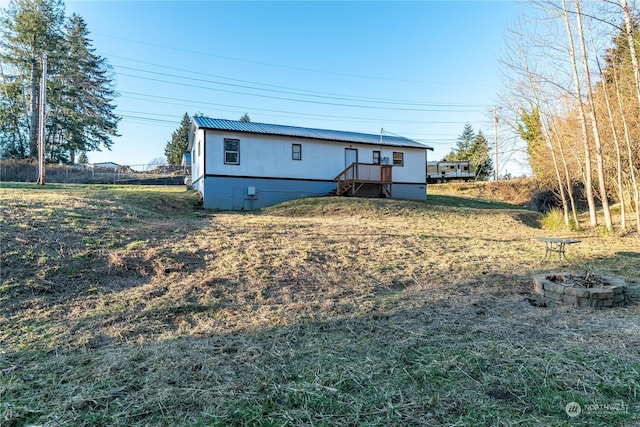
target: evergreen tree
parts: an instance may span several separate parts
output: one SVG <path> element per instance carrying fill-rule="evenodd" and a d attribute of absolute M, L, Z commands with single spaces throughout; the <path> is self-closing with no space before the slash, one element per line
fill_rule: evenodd
<path fill-rule="evenodd" d="M 448 155 L 444 157 L 444 161 L 469 161 L 476 174 L 476 180 L 486 180 L 493 174 L 493 164 L 489 152 L 489 146 L 484 134 L 480 131 L 476 134 L 471 125 L 467 122 L 463 131 L 457 139 L 456 148 L 451 151 Z"/>
<path fill-rule="evenodd" d="M 473 142 L 476 136 L 471 124 L 467 123 L 464 128 L 463 132 L 459 136 L 456 143 L 456 148 L 451 151 L 448 155 L 444 157 L 444 161 L 448 161 L 469 160 L 470 154 L 470 149 Z"/>
<path fill-rule="evenodd" d="M 468 159 L 471 163 L 476 175 L 476 180 L 486 180 L 493 175 L 493 163 L 490 156 L 489 148 L 489 144 L 482 131 L 479 131 L 469 148 L 469 155 Z"/>
<path fill-rule="evenodd" d="M 24 114 L 20 114 L 22 107 L 22 84 L 14 78 L 7 78 L 2 71 L 0 61 L 0 157 L 26 158 L 29 154 L 29 143 L 28 126 L 28 116 Z"/>
<path fill-rule="evenodd" d="M 85 151 L 82 151 L 78 157 L 78 159 L 77 163 L 80 164 L 85 165 L 89 163 L 89 160 L 87 155 Z"/>
<path fill-rule="evenodd" d="M 0 19 L 0 62 L 10 65 L 2 70 L 2 85 L 10 84 L 14 90 L 0 92 L 3 123 L 3 133 L 0 140 L 4 152 L 26 155 L 37 158 L 38 147 L 37 143 L 39 108 L 39 82 L 42 72 L 41 62 L 43 54 L 48 54 L 48 68 L 55 70 L 63 36 L 64 6 L 60 0 L 12 0 Z M 6 120 L 6 117 L 14 115 L 15 120 Z"/>
<path fill-rule="evenodd" d="M 115 94 L 108 74 L 110 70 L 105 60 L 95 53 L 88 38 L 89 32 L 84 21 L 77 14 L 66 20 L 64 12 L 64 4 L 59 0 L 12 0 L 8 8 L 3 11 L 0 23 L 0 61 L 4 66 L 0 71 L 0 149 L 1 154 L 17 157 L 37 157 L 37 146 L 39 82 L 42 73 L 41 58 L 45 52 L 48 58 L 47 87 L 46 157 L 49 161 L 74 163 L 76 153 L 109 148 L 112 144 L 111 137 L 116 136 L 119 118 L 113 112 L 115 108 L 113 101 Z"/>
<path fill-rule="evenodd" d="M 246 112 L 239 120 L 239 121 L 244 122 L 251 122 L 250 118 Z"/>
<path fill-rule="evenodd" d="M 63 46 L 66 54 L 59 73 L 52 77 L 52 86 L 57 86 L 57 97 L 53 97 L 57 114 L 53 115 L 48 141 L 50 146 L 55 147 L 55 139 L 58 135 L 61 141 L 60 148 L 61 158 L 50 157 L 52 161 L 67 161 L 75 164 L 75 153 L 83 151 L 100 151 L 103 147 L 109 149 L 113 143 L 110 137 L 117 136 L 117 125 L 120 119 L 114 114 L 115 106 L 113 102 L 115 95 L 109 75 L 110 68 L 102 57 L 96 55 L 89 39 L 89 32 L 83 19 L 74 13 L 68 21 L 66 35 Z"/>
<path fill-rule="evenodd" d="M 185 113 L 181 122 L 180 127 L 173 132 L 171 140 L 167 142 L 165 149 L 165 154 L 168 164 L 180 164 L 182 160 L 183 155 L 187 150 L 188 141 L 191 121 L 189 114 Z"/>

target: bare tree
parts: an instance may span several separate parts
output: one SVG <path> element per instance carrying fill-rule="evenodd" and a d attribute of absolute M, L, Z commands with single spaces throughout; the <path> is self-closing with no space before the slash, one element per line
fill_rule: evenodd
<path fill-rule="evenodd" d="M 640 108 L 640 67 L 638 59 L 638 54 L 635 47 L 635 40 L 634 29 L 631 17 L 630 9 L 626 0 L 620 0 L 624 16 L 626 34 L 630 50 L 636 93 L 638 100 L 638 105 Z M 635 174 L 635 170 L 633 162 L 633 155 L 631 147 L 631 142 L 627 124 L 625 121 L 625 134 L 628 151 L 628 157 L 635 204 L 636 222 L 638 233 L 640 233 L 640 200 L 638 180 Z"/>
<path fill-rule="evenodd" d="M 582 17 L 580 6 L 580 0 L 575 0 L 578 37 L 580 44 L 584 75 L 586 86 L 588 107 L 588 112 L 593 135 L 596 152 L 596 162 L 599 190 L 606 227 L 608 231 L 613 231 L 613 226 L 605 181 L 602 143 L 600 137 L 599 123 L 593 98 L 593 88 L 591 82 L 590 71 L 588 57 L 584 35 Z M 565 19 L 569 19 L 568 18 L 565 10 Z"/>
<path fill-rule="evenodd" d="M 585 159 L 585 165 L 584 169 L 585 175 L 585 189 L 589 208 L 590 226 L 597 226 L 597 221 L 595 202 L 593 192 L 592 176 L 591 167 L 592 167 L 591 154 L 587 125 L 585 108 L 583 102 L 582 90 L 579 75 L 572 29 L 565 0 L 562 0 L 562 10 L 568 38 L 570 57 L 576 96 L 579 107 L 581 132 L 582 134 Z"/>
<path fill-rule="evenodd" d="M 640 147 L 636 137 L 640 131 L 640 73 L 636 65 L 638 61 L 637 28 L 633 23 L 634 7 L 629 8 L 626 0 L 612 0 L 600 3 L 560 0 L 533 0 L 538 12 L 529 10 L 521 16 L 520 26 L 512 39 L 507 41 L 509 51 L 503 62 L 508 68 L 507 76 L 511 78 L 509 111 L 515 112 L 516 129 L 520 109 L 537 108 L 544 125 L 540 130 L 544 143 L 529 151 L 531 165 L 537 172 L 537 176 L 556 189 L 565 209 L 566 222 L 568 201 L 577 224 L 577 213 L 573 196 L 574 183 L 582 183 L 589 207 L 589 221 L 591 226 L 597 226 L 596 197 L 601 200 L 604 223 L 609 231 L 614 229 L 609 196 L 621 203 L 621 227 L 628 227 L 630 200 L 635 204 L 636 222 L 640 223 L 638 185 L 638 166 Z M 636 44 L 632 53 L 627 40 L 630 33 Z M 600 67 L 600 60 L 604 56 L 608 65 Z M 625 11 L 624 20 L 620 9 Z"/>
<path fill-rule="evenodd" d="M 633 27 L 630 9 L 626 0 L 620 0 L 620 4 L 622 8 L 625 22 L 625 29 L 630 51 L 634 78 L 636 85 L 636 91 L 639 103 L 640 105 L 640 67 L 635 46 L 634 27 Z"/>
<path fill-rule="evenodd" d="M 625 195 L 622 178 L 623 172 L 623 168 L 622 157 L 618 135 L 615 124 L 615 120 L 610 100 L 610 96 L 607 82 L 603 79 L 600 87 L 602 88 L 612 139 L 613 140 L 616 154 L 616 181 L 617 191 L 620 202 L 620 206 L 621 210 L 620 215 L 620 226 L 623 230 L 626 229 L 626 218 Z M 604 77 L 602 68 L 598 59 L 597 52 L 595 57 L 600 76 Z M 593 36 L 591 33 L 592 45 L 594 45 L 593 40 Z"/>
<path fill-rule="evenodd" d="M 555 116 L 550 116 L 551 121 L 551 125 L 554 130 L 554 132 L 557 136 L 558 146 L 565 176 L 565 180 L 567 188 L 567 192 L 570 202 L 570 208 L 574 222 L 576 228 L 581 228 L 577 214 L 577 210 L 573 190 L 574 181 L 570 172 L 567 159 L 563 147 L 563 139 L 560 135 L 560 133 L 557 128 Z M 569 225 L 568 217 L 564 222 Z"/>
<path fill-rule="evenodd" d="M 635 206 L 635 216 L 638 233 L 640 233 L 640 193 L 638 180 L 635 171 L 633 152 L 631 138 L 631 134 L 628 122 L 625 113 L 625 108 L 622 99 L 618 78 L 618 73 L 615 66 L 613 68 L 613 79 L 616 90 L 615 90 L 618 107 L 622 121 L 627 151 L 627 156 L 629 171 L 633 192 L 633 198 Z"/>

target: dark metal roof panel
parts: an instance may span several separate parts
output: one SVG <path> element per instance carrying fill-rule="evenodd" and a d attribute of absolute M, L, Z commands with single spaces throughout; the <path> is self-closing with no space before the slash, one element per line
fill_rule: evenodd
<path fill-rule="evenodd" d="M 280 125 L 209 118 L 207 117 L 194 117 L 193 119 L 197 126 L 201 128 L 260 134 L 285 136 L 347 142 L 389 146 L 393 146 L 412 147 L 426 149 L 431 149 L 427 146 L 403 137 L 383 135 L 381 144 L 380 135 L 341 131 L 309 128 Z"/>

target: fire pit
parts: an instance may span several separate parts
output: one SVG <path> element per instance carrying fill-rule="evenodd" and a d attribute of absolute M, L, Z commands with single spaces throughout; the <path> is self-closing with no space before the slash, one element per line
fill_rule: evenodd
<path fill-rule="evenodd" d="M 534 276 L 534 293 L 550 301 L 563 305 L 572 305 L 576 307 L 611 307 L 624 305 L 626 301 L 627 287 L 625 282 L 618 278 L 587 273 L 581 274 L 562 272 L 564 273 L 549 273 Z"/>

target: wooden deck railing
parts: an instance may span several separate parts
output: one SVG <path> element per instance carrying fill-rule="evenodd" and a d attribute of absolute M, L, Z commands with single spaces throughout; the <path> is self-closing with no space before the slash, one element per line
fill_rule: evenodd
<path fill-rule="evenodd" d="M 391 198 L 392 174 L 392 165 L 371 164 L 363 163 L 353 163 L 333 179 L 337 182 L 337 189 L 336 194 L 341 195 L 345 194 L 354 195 L 364 184 L 376 184 L 381 185 L 382 194 Z"/>

